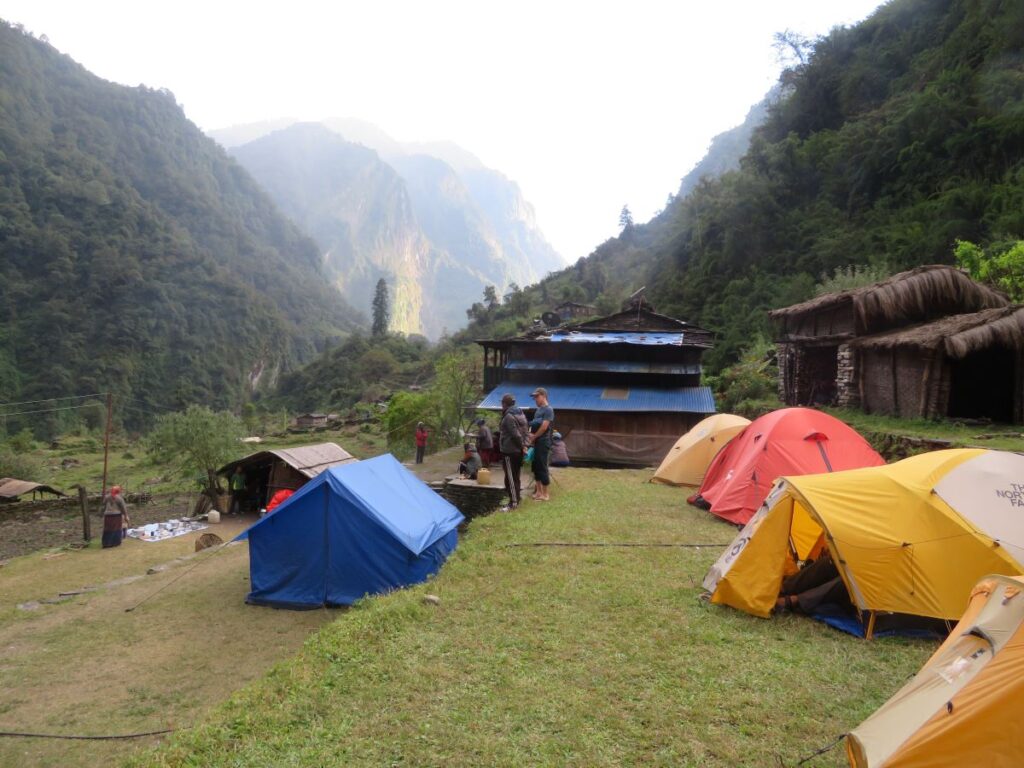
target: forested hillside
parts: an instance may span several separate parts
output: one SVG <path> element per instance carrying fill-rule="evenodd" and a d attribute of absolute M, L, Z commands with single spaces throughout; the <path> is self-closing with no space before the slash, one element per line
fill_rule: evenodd
<path fill-rule="evenodd" d="M 280 120 L 210 132 L 263 184 L 287 213 L 319 242 L 328 271 L 359 310 L 367 308 L 371 292 L 365 289 L 383 275 L 390 287 L 393 331 L 424 333 L 433 338 L 466 324 L 465 308 L 490 284 L 500 290 L 534 282 L 565 264 L 537 227 L 533 210 L 515 183 L 451 142 L 400 144 L 371 123 L 338 119 L 316 124 L 293 124 L 282 128 Z"/>
<path fill-rule="evenodd" d="M 199 401 L 216 407 L 237 406 L 252 389 L 271 384 L 280 372 L 312 357 L 326 342 L 363 322 L 323 277 L 317 246 L 285 218 L 245 171 L 187 120 L 170 92 L 120 86 L 99 79 L 48 44 L 0 22 L 0 399 L 19 400 L 108 391 L 166 408 Z"/>
<path fill-rule="evenodd" d="M 729 362 L 757 333 L 768 332 L 766 310 L 808 298 L 823 274 L 845 265 L 869 265 L 889 272 L 925 263 L 952 263 L 955 241 L 962 238 L 988 247 L 1024 238 L 1024 3 L 993 0 L 894 0 L 854 27 L 837 29 L 814 44 L 802 63 L 783 74 L 785 94 L 758 129 L 739 170 L 699 183 L 685 199 L 677 199 L 650 223 L 625 228 L 621 236 L 598 247 L 592 255 L 527 292 L 521 312 L 499 307 L 471 335 L 512 326 L 511 316 L 533 313 L 552 299 L 571 298 L 609 303 L 645 283 L 655 308 L 717 331 L 718 347 L 706 359 L 713 369 Z"/>

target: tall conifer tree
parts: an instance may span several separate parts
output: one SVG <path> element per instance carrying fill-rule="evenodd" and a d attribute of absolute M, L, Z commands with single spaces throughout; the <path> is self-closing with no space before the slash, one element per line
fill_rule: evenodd
<path fill-rule="evenodd" d="M 386 334 L 388 329 L 390 319 L 388 289 L 384 278 L 380 278 L 376 285 L 375 294 L 372 303 L 372 334 L 375 336 L 382 336 Z"/>

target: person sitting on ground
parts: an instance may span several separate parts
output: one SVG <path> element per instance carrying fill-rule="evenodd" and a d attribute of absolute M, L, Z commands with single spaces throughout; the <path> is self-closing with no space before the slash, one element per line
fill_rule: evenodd
<path fill-rule="evenodd" d="M 554 431 L 552 437 L 552 442 L 549 461 L 549 466 L 560 467 L 567 467 L 571 464 L 569 458 L 564 440 L 560 432 Z"/>
<path fill-rule="evenodd" d="M 849 594 L 829 551 L 825 549 L 815 560 L 809 562 L 798 572 L 784 579 L 779 597 L 776 601 L 776 611 L 787 610 L 812 615 L 818 612 L 820 607 L 827 605 L 844 607 L 850 605 Z"/>
<path fill-rule="evenodd" d="M 464 443 L 464 455 L 458 469 L 459 474 L 466 476 L 471 479 L 476 479 L 482 463 L 478 450 L 472 443 Z"/>

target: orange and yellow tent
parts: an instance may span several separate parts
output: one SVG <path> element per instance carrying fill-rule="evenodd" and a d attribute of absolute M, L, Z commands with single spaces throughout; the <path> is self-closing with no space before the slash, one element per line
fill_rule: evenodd
<path fill-rule="evenodd" d="M 676 486 L 681 485 L 700 486 L 708 468 L 717 453 L 737 434 L 750 424 L 750 420 L 734 414 L 720 413 L 708 417 L 697 424 L 678 440 L 666 455 L 652 478 L 652 482 Z"/>
<path fill-rule="evenodd" d="M 852 768 L 924 768 L 934 766 L 964 766 L 983 765 L 987 768 L 1015 768 L 1024 764 L 1024 730 L 1020 725 L 1020 714 L 1024 706 L 1024 579 L 989 575 L 974 587 L 968 608 L 949 637 L 912 680 L 847 736 L 847 755 Z"/>
<path fill-rule="evenodd" d="M 783 579 L 821 547 L 828 547 L 855 608 L 862 612 L 885 612 L 952 620 L 961 615 L 964 597 L 979 578 L 988 573 L 1024 574 L 1024 454 L 978 449 L 952 449 L 923 454 L 888 465 L 826 474 L 786 477 L 777 482 L 763 505 L 707 574 L 704 583 L 713 601 L 762 617 L 770 616 Z"/>
<path fill-rule="evenodd" d="M 778 477 L 837 471 L 885 464 L 884 459 L 852 428 L 826 413 L 808 408 L 786 408 L 774 411 L 753 421 L 718 453 L 708 470 L 698 494 L 709 506 L 711 513 L 740 525 L 746 524 L 761 505 Z"/>

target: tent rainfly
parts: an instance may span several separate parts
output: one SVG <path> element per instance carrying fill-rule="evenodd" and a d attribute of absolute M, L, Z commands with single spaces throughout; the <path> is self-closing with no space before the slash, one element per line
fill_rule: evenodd
<path fill-rule="evenodd" d="M 882 465 L 885 461 L 854 429 L 828 414 L 810 408 L 786 408 L 771 412 L 755 420 L 731 440 L 712 462 L 700 487 L 696 503 L 706 503 L 713 514 L 737 525 L 745 525 L 764 501 L 775 480 L 781 476 L 811 474 Z"/>
<path fill-rule="evenodd" d="M 977 584 L 971 594 L 970 604 L 951 634 L 915 677 L 863 723 L 847 735 L 847 754 L 851 768 L 919 768 L 923 766 L 964 766 L 981 764 L 1001 768 L 1021 765 L 1024 760 L 1024 736 L 1019 721 L 1024 692 L 1024 579 L 992 575 Z"/>
<path fill-rule="evenodd" d="M 829 551 L 855 608 L 868 619 L 867 636 L 871 634 L 876 613 L 891 613 L 951 620 L 961 615 L 964 597 L 979 578 L 993 572 L 1024 575 L 1024 454 L 978 449 L 951 449 L 922 454 L 889 465 L 825 474 L 785 477 L 777 483 L 763 505 L 712 567 L 703 582 L 714 603 L 725 604 L 760 617 L 769 617 L 779 593 L 783 578 L 825 546 Z"/>
<path fill-rule="evenodd" d="M 464 520 L 459 511 L 405 468 L 390 453 L 367 460 L 329 468 L 237 538 L 249 538 L 251 591 L 247 598 L 248 603 L 295 609 L 348 605 L 367 595 L 383 593 L 423 581 L 438 570 L 457 544 L 457 526 Z"/>
<path fill-rule="evenodd" d="M 655 472 L 651 481 L 669 485 L 700 486 L 708 468 L 717 453 L 737 434 L 751 423 L 747 418 L 731 414 L 721 413 L 710 416 L 701 421 L 680 438 L 664 457 L 661 464 Z"/>

